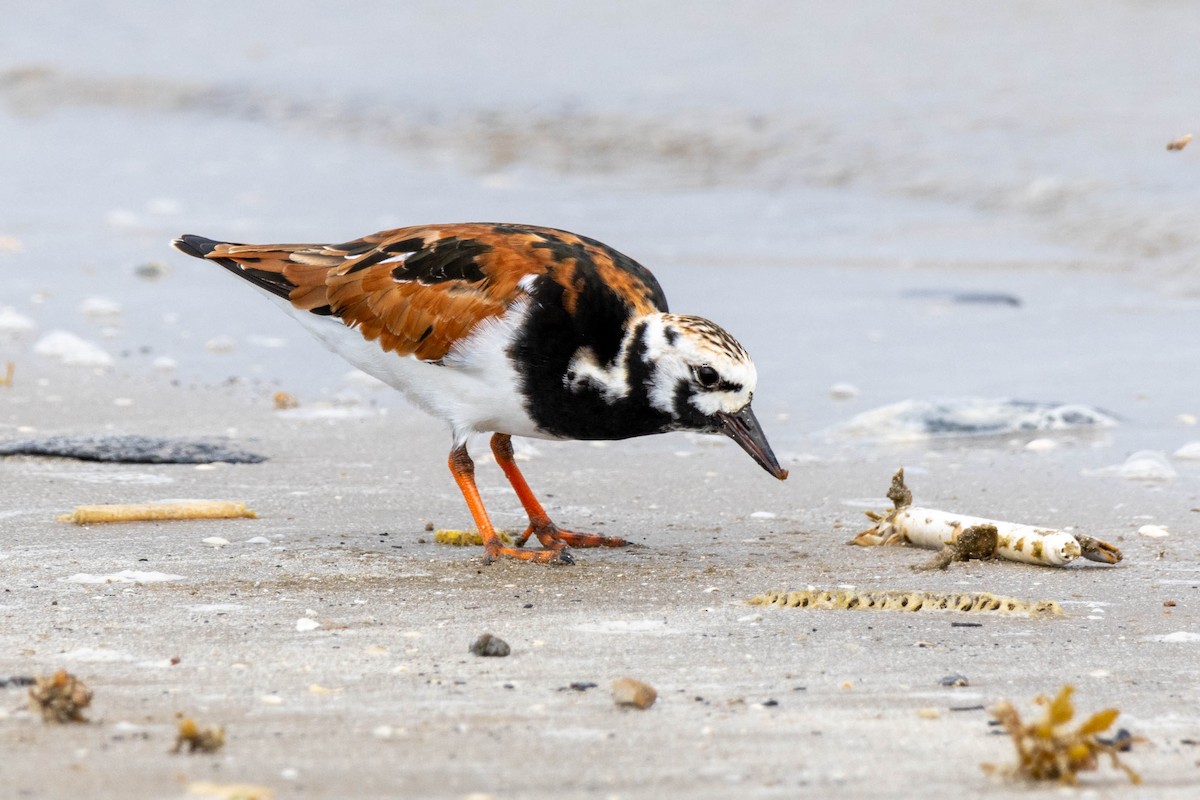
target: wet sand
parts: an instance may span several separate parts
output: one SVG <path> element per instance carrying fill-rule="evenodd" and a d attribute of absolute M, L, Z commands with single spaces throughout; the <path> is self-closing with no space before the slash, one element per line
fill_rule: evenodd
<path fill-rule="evenodd" d="M 221 436 L 270 457 L 263 465 L 111 465 L 18 457 L 0 461 L 6 500 L 0 556 L 5 582 L 0 676 L 69 669 L 97 692 L 89 725 L 47 726 L 21 710 L 24 689 L 3 690 L 4 781 L 22 797 L 154 797 L 182 795 L 192 781 L 249 782 L 273 788 L 278 796 L 581 797 L 725 796 L 784 797 L 815 790 L 829 796 L 1025 795 L 1028 790 L 985 777 L 978 764 L 1011 762 L 1012 746 L 991 727 L 985 707 L 1006 698 L 1032 713 L 1032 696 L 1073 683 L 1081 712 L 1116 706 L 1124 726 L 1148 740 L 1127 757 L 1159 797 L 1190 797 L 1196 771 L 1194 693 L 1197 557 L 1187 538 L 1193 515 L 1180 493 L 1118 480 L 1051 481 L 1046 470 L 1014 469 L 1010 453 L 978 447 L 795 463 L 786 485 L 770 480 L 733 447 L 685 443 L 686 458 L 647 443 L 539 445 L 524 467 L 562 523 L 629 537 L 638 548 L 581 552 L 572 568 L 480 563 L 478 549 L 435 545 L 425 526 L 463 527 L 468 515 L 444 469 L 445 436 L 415 412 L 334 421 L 282 419 L 265 396 L 234 389 L 180 389 L 154 382 L 31 369 L 6 394 L 6 418 L 35 428 Z M 1112 540 L 1126 553 L 1123 564 L 1052 569 L 998 562 L 958 564 L 943 572 L 914 572 L 928 551 L 847 547 L 872 499 L 878 509 L 896 458 L 916 468 L 909 481 L 924 504 L 1022 520 L 1069 524 Z M 746 600 L 767 590 L 810 587 L 991 593 L 1061 603 L 1067 614 L 1057 620 L 993 614 L 826 611 L 747 606 Z M 78 527 L 52 520 L 76 504 L 218 497 L 247 500 L 261 519 Z M 176 711 L 227 726 L 228 745 L 217 755 L 170 756 Z M 482 464 L 480 485 L 499 525 L 519 526 L 519 506 L 494 465 Z M 624 675 L 652 683 L 661 698 L 646 712 L 614 708 L 607 686 Z M 128 569 L 182 577 L 145 585 L 75 583 L 71 576 L 112 574 Z M 513 646 L 507 659 L 468 655 L 468 644 L 487 631 Z M 1103 796 L 1123 793 L 1124 777 L 1106 769 L 1083 780 Z M 1148 506 L 1173 535 L 1154 540 L 1135 533 Z M 966 688 L 942 688 L 943 676 L 966 674 Z"/>
<path fill-rule="evenodd" d="M 1164 145 L 1193 126 L 1196 17 L 1187 3 L 1096 3 L 1087 15 L 1040 3 L 972 9 L 953 3 L 871 4 L 850 15 L 818 3 L 681 7 L 610 4 L 559 14 L 532 0 L 494 11 L 480 5 L 360 3 L 358 16 L 318 3 L 284 16 L 265 5 L 169 7 L 124 0 L 87 12 L 44 3 L 7 11 L 0 43 L 0 371 L 14 361 L 14 385 L 0 388 L 0 438 L 102 433 L 221 438 L 270 460 L 238 466 L 111 465 L 24 457 L 0 458 L 0 679 L 69 669 L 96 690 L 90 725 L 47 726 L 24 710 L 25 688 L 0 688 L 0 793 L 17 797 L 182 798 L 196 782 L 262 784 L 278 797 L 621 798 L 1028 796 L 1029 788 L 986 776 L 978 765 L 1014 759 L 985 709 L 1006 698 L 1030 715 L 1034 696 L 1074 684 L 1081 714 L 1112 706 L 1140 741 L 1127 757 L 1156 797 L 1193 797 L 1200 763 L 1200 551 L 1196 546 L 1200 461 L 1171 455 L 1198 438 L 1195 145 L 1169 154 Z M 478 549 L 435 545 L 427 528 L 463 528 L 470 519 L 444 464 L 449 438 L 439 425 L 362 380 L 244 285 L 166 249 L 184 231 L 247 241 L 345 240 L 386 226 L 460 220 L 522 221 L 579 230 L 637 257 L 660 277 L 674 310 L 713 317 L 753 352 L 762 379 L 754 405 L 791 478 L 779 484 L 723 439 L 674 435 L 612 444 L 518 443 L 530 481 L 560 524 L 632 539 L 628 550 L 580 551 L 572 568 L 480 563 Z M 914 572 L 930 552 L 847 546 L 902 464 L 919 503 L 986 517 L 1072 528 L 1117 544 L 1123 563 L 1052 569 L 989 561 Z M 1117 418 L 1116 428 L 971 437 L 845 436 L 837 427 L 861 412 L 904 401 L 966 397 L 1088 404 Z M 977 591 L 1063 605 L 1063 618 L 762 608 L 746 602 L 769 589 Z M 222 497 L 248 501 L 260 519 L 79 527 L 53 521 L 78 504 Z M 170 755 L 177 711 L 227 727 L 228 745 L 216 755 Z M 519 505 L 478 445 L 482 493 L 500 527 L 521 528 Z M 81 336 L 111 364 L 69 367 L 40 347 L 57 330 Z M 624 675 L 652 683 L 660 699 L 646 712 L 615 709 L 607 686 Z M 1160 453 L 1174 477 L 1139 481 L 1110 474 L 1141 450 Z M 1081 776 L 1088 797 L 1126 796 L 1125 776 L 1107 768 Z M 512 645 L 508 658 L 478 659 L 467 648 L 484 631 Z M 133 584 L 80 582 L 129 570 L 179 578 Z M 277 390 L 297 396 L 294 413 L 272 408 Z"/>

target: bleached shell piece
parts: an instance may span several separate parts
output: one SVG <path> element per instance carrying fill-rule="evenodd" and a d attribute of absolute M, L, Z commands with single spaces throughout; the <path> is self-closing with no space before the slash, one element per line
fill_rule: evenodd
<path fill-rule="evenodd" d="M 883 534 L 885 524 L 905 540 L 922 547 L 939 548 L 955 542 L 959 534 L 968 528 L 980 525 L 991 525 L 996 527 L 998 535 L 996 554 L 1006 559 L 1041 565 L 1063 566 L 1080 557 L 1082 552 L 1078 540 L 1069 532 L 956 514 L 940 510 L 909 506 L 890 513 L 880 524 L 879 534 Z"/>

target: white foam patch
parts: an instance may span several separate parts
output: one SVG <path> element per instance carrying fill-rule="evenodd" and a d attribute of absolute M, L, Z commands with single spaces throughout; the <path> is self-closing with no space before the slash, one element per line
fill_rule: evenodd
<path fill-rule="evenodd" d="M 68 660 L 96 663 L 132 662 L 135 658 L 130 654 L 115 650 L 103 648 L 80 647 L 62 654 L 62 658 Z"/>
<path fill-rule="evenodd" d="M 1049 431 L 1063 431 L 1112 428 L 1119 424 L 1115 418 L 1091 406 L 1076 404 L 1043 403 L 1002 398 L 963 397 L 944 399 L 910 399 L 864 412 L 831 429 L 834 434 L 845 437 L 891 441 L 917 441 L 931 438 L 1010 435 Z"/>
<path fill-rule="evenodd" d="M 278 416 L 282 418 L 302 421 L 323 420 L 344 420 L 364 418 L 378 415 L 378 410 L 356 406 L 315 406 L 289 409 L 278 412 Z"/>
<path fill-rule="evenodd" d="M 234 603 L 210 603 L 208 604 L 197 604 L 186 606 L 187 610 L 196 613 L 223 613 L 231 611 L 236 611 L 244 609 L 245 605 Z"/>
<path fill-rule="evenodd" d="M 1188 631 L 1177 631 L 1169 634 L 1157 635 L 1146 637 L 1146 641 L 1170 643 L 1195 643 L 1200 642 L 1200 633 Z"/>
<path fill-rule="evenodd" d="M 0 338 L 17 338 L 31 331 L 36 327 L 32 319 L 18 313 L 11 307 L 0 307 Z"/>
<path fill-rule="evenodd" d="M 174 479 L 165 475 L 123 471 L 81 470 L 79 471 L 49 471 L 44 474 L 50 477 L 92 484 L 158 485 L 163 485 L 173 483 Z"/>
<path fill-rule="evenodd" d="M 573 630 L 590 633 L 620 634 L 633 633 L 645 633 L 663 635 L 678 632 L 670 629 L 664 620 L 607 620 L 580 624 L 572 627 Z"/>
<path fill-rule="evenodd" d="M 119 572 L 105 575 L 100 575 L 85 573 L 78 573 L 67 578 L 59 579 L 63 582 L 68 582 L 84 584 L 140 584 L 184 580 L 184 576 L 154 571 L 144 571 L 124 570 Z"/>
<path fill-rule="evenodd" d="M 1123 463 L 1093 470 L 1084 470 L 1083 475 L 1090 477 L 1120 477 L 1128 480 L 1147 481 L 1166 481 L 1174 479 L 1178 475 L 1163 453 L 1156 451 L 1144 450 L 1133 453 Z"/>
<path fill-rule="evenodd" d="M 1200 460 L 1200 441 L 1192 441 L 1182 446 L 1173 453 L 1173 458 L 1184 460 Z"/>
<path fill-rule="evenodd" d="M 105 367 L 113 365 L 113 358 L 108 353 L 98 346 L 66 331 L 54 330 L 42 337 L 33 347 L 36 354 L 57 359 L 66 365 L 94 367 Z"/>

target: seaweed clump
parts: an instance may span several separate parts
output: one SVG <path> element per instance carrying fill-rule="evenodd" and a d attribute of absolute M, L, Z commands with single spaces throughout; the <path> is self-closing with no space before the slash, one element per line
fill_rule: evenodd
<path fill-rule="evenodd" d="M 1024 723 L 1015 707 L 1007 701 L 1001 702 L 990 710 L 1012 738 L 1018 757 L 1017 765 L 1004 767 L 988 764 L 982 765 L 985 771 L 1012 774 L 1035 781 L 1055 780 L 1062 784 L 1075 785 L 1078 772 L 1097 769 L 1101 755 L 1108 755 L 1113 766 L 1124 771 L 1133 784 L 1141 783 L 1140 775 L 1120 760 L 1117 752 L 1129 749 L 1133 737 L 1118 735 L 1111 740 L 1102 739 L 1099 735 L 1110 728 L 1120 713 L 1116 708 L 1105 709 L 1094 714 L 1073 730 L 1067 727 L 1074 717 L 1075 711 L 1071 699 L 1075 687 L 1066 684 L 1053 699 L 1040 694 L 1034 701 L 1046 709 L 1041 719 L 1031 723 Z"/>

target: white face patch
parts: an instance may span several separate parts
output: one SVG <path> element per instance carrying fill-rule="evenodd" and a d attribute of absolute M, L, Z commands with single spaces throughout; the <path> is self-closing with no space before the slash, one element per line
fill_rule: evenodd
<path fill-rule="evenodd" d="M 707 320 L 690 316 L 667 314 L 657 314 L 646 317 L 646 358 L 653 366 L 649 400 L 655 408 L 677 417 L 676 400 L 681 382 L 688 388 L 688 401 L 701 415 L 710 416 L 719 412 L 735 413 L 749 404 L 757 383 L 756 369 L 745 350 L 725 331 Z M 706 365 L 716 371 L 717 379 L 711 387 L 704 386 L 697 376 L 697 370 Z"/>

